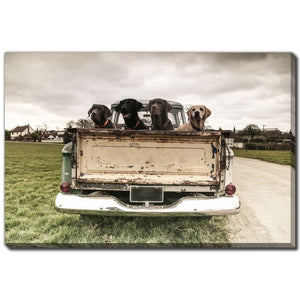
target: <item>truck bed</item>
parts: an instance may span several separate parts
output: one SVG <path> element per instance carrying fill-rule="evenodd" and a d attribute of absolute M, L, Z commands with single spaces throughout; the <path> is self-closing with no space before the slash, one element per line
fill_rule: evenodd
<path fill-rule="evenodd" d="M 135 130 L 112 130 L 90 129 L 77 129 L 76 134 L 77 147 L 76 170 L 76 181 L 83 183 L 120 184 L 153 185 L 186 185 L 190 186 L 203 185 L 218 185 L 220 181 L 220 163 L 221 141 L 221 131 L 188 132 Z"/>

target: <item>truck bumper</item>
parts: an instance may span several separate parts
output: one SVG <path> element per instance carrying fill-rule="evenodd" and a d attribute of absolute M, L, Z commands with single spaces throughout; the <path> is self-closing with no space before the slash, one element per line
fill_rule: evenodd
<path fill-rule="evenodd" d="M 239 213 L 241 206 L 238 196 L 230 196 L 214 198 L 184 197 L 180 199 L 175 203 L 171 205 L 161 206 L 154 206 L 144 207 L 123 204 L 116 198 L 112 196 L 104 196 L 92 197 L 59 193 L 56 197 L 55 204 L 55 208 L 59 211 L 67 213 L 99 215 L 150 216 L 180 216 L 203 215 L 213 216 L 214 215 L 227 215 Z"/>

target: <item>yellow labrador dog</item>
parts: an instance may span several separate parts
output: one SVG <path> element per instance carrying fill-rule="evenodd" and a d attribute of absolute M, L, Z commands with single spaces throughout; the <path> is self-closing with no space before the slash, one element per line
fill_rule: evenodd
<path fill-rule="evenodd" d="M 187 112 L 189 122 L 186 123 L 180 126 L 177 130 L 178 131 L 200 131 L 204 130 L 204 124 L 206 119 L 211 115 L 211 111 L 206 107 L 203 105 L 193 105 Z"/>

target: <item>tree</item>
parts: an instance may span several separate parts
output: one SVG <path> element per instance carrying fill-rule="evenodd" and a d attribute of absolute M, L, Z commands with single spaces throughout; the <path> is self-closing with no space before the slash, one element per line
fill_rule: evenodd
<path fill-rule="evenodd" d="M 76 125 L 77 128 L 91 128 L 93 124 L 93 122 L 91 120 L 87 119 L 78 119 L 78 120 L 75 125 Z"/>
<path fill-rule="evenodd" d="M 254 136 L 256 135 L 260 135 L 261 133 L 261 131 L 258 126 L 254 124 L 249 124 L 251 125 L 247 125 L 244 130 L 245 135 L 249 135 L 253 139 Z"/>
<path fill-rule="evenodd" d="M 37 128 L 36 132 L 37 136 L 38 143 L 39 142 L 41 142 L 43 132 L 42 129 Z"/>
<path fill-rule="evenodd" d="M 44 121 L 43 127 L 45 131 L 47 131 L 48 127 L 46 123 Z"/>
<path fill-rule="evenodd" d="M 31 133 L 31 136 L 33 139 L 35 143 L 38 139 L 38 135 L 35 131 L 34 133 Z"/>
<path fill-rule="evenodd" d="M 6 130 L 5 131 L 5 140 L 7 141 L 11 140 L 11 135 L 10 131 Z"/>
<path fill-rule="evenodd" d="M 75 123 L 77 123 L 73 120 L 69 121 L 66 125 L 67 125 L 67 128 L 71 128 L 75 127 Z"/>

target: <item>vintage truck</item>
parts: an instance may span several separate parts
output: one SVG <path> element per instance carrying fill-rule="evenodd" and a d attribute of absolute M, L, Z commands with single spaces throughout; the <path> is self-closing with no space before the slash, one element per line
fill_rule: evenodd
<path fill-rule="evenodd" d="M 61 182 L 61 192 L 56 196 L 55 205 L 57 210 L 65 213 L 138 216 L 205 216 L 235 214 L 239 212 L 241 207 L 239 199 L 235 193 L 236 189 L 232 182 L 233 152 L 227 144 L 228 131 L 216 130 L 206 130 L 202 132 L 191 132 L 109 129 L 105 130 L 96 128 L 90 129 L 83 129 L 75 128 L 70 130 L 73 136 L 72 142 L 66 145 L 62 151 L 63 158 Z M 185 120 L 185 116 L 182 105 L 173 101 L 170 119 L 176 129 Z M 122 120 L 112 106 L 112 120 L 122 125 Z M 139 116 L 145 120 L 151 117 L 143 110 Z"/>

